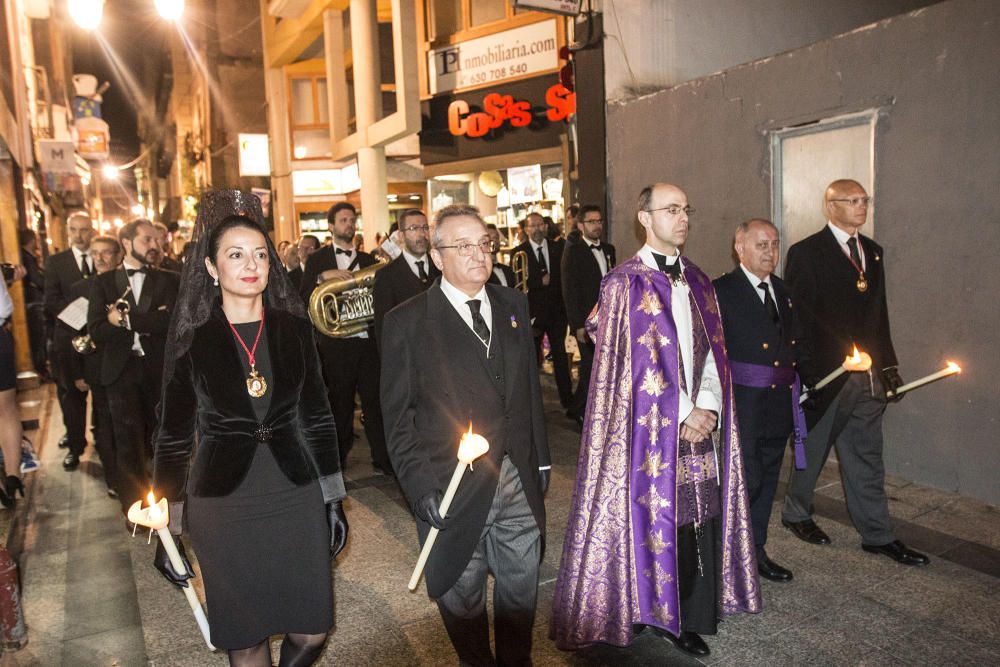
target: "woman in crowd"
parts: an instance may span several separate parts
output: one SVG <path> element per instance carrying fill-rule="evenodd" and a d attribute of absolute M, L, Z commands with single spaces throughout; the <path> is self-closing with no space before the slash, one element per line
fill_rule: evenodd
<path fill-rule="evenodd" d="M 14 358 L 14 342 L 9 323 L 13 313 L 13 304 L 8 291 L 7 275 L 0 283 L 0 449 L 2 449 L 5 476 L 0 491 L 0 503 L 7 508 L 13 507 L 19 492 L 23 498 L 24 490 L 20 475 L 22 432 L 21 418 L 16 400 L 16 372 Z M 26 272 L 23 266 L 19 265 L 11 269 L 10 282 L 23 278 Z"/>
<path fill-rule="evenodd" d="M 318 658 L 333 622 L 330 557 L 344 548 L 348 527 L 340 502 L 346 496 L 340 469 L 335 425 L 328 403 L 310 323 L 264 229 L 259 199 L 236 190 L 207 193 L 200 204 L 194 247 L 183 270 L 179 295 L 168 337 L 159 430 L 155 439 L 154 490 L 170 502 L 171 532 L 189 534 L 203 573 L 213 645 L 228 650 L 231 665 L 272 665 L 268 637 L 283 633 L 280 666 L 310 665 Z M 193 572 L 176 573 L 159 544 L 154 563 L 170 581 L 184 586 Z M 192 458 L 195 436 L 199 447 Z"/>

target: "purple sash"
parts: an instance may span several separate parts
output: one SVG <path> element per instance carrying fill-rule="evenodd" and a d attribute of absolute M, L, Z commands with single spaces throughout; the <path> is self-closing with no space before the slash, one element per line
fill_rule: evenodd
<path fill-rule="evenodd" d="M 804 443 L 807 433 L 806 423 L 804 413 L 800 405 L 801 383 L 795 369 L 752 364 L 729 360 L 734 384 L 757 388 L 765 388 L 775 385 L 789 385 L 792 390 L 792 410 L 794 429 L 794 444 L 795 465 L 796 469 L 802 470 L 806 468 L 806 461 Z"/>

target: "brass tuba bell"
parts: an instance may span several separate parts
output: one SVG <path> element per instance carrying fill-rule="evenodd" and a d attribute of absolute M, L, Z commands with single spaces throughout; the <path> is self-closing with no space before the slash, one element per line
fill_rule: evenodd
<path fill-rule="evenodd" d="M 374 279 L 377 272 L 389 264 L 377 263 L 363 269 L 353 272 L 351 279 L 331 279 L 320 284 L 313 292 L 309 300 L 308 309 L 309 316 L 316 329 L 327 336 L 337 338 L 345 338 L 364 331 L 374 319 L 373 292 Z"/>

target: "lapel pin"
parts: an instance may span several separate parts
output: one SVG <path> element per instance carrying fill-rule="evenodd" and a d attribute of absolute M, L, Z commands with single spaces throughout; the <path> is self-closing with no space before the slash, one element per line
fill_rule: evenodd
<path fill-rule="evenodd" d="M 518 328 L 518 324 L 515 315 L 511 315 L 510 319 L 511 325 L 511 327 L 515 329 Z"/>

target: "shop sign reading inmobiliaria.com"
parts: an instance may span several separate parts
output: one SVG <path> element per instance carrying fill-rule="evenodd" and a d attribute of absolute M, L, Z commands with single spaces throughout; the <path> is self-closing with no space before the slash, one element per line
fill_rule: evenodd
<path fill-rule="evenodd" d="M 449 91 L 494 83 L 553 70 L 558 67 L 558 45 L 556 20 L 552 19 L 524 26 L 433 50 L 428 53 L 429 91 L 432 95 Z"/>

